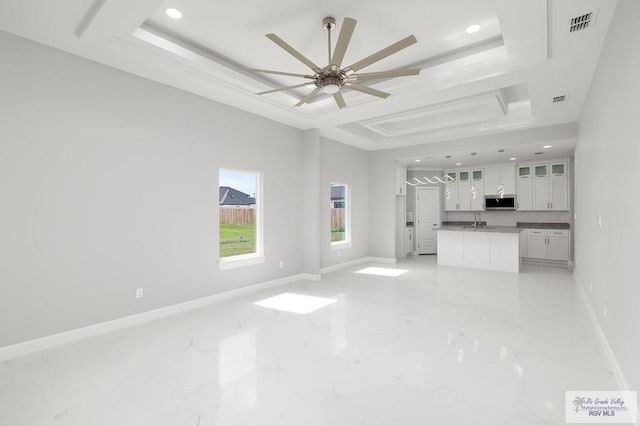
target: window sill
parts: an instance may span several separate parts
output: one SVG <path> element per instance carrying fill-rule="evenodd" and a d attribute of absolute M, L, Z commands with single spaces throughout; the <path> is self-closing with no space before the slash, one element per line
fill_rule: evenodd
<path fill-rule="evenodd" d="M 248 266 L 253 265 L 260 264 L 265 262 L 265 256 L 260 254 L 252 254 L 240 255 L 223 258 L 218 261 L 219 270 L 225 270 Z"/>
<path fill-rule="evenodd" d="M 331 250 L 340 250 L 350 248 L 352 247 L 352 243 L 350 242 L 339 242 L 333 243 L 332 241 L 331 246 Z"/>

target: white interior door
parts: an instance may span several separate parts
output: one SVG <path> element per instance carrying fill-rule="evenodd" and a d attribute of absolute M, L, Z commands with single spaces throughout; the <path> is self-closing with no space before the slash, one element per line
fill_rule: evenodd
<path fill-rule="evenodd" d="M 415 226 L 416 232 L 415 239 L 418 247 L 416 247 L 418 254 L 435 254 L 437 250 L 437 231 L 434 229 L 440 226 L 440 189 L 437 187 L 424 187 L 416 189 L 416 222 Z"/>

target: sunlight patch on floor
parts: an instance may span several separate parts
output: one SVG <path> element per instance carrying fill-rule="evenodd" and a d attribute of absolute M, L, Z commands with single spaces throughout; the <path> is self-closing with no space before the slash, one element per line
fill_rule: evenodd
<path fill-rule="evenodd" d="M 390 277 L 396 277 L 408 272 L 407 270 L 399 269 L 386 268 L 376 267 L 368 267 L 354 272 L 356 273 L 363 274 L 376 275 Z"/>
<path fill-rule="evenodd" d="M 263 307 L 301 314 L 307 314 L 322 308 L 337 301 L 336 299 L 332 299 L 305 295 L 293 293 L 285 293 L 253 303 Z"/>

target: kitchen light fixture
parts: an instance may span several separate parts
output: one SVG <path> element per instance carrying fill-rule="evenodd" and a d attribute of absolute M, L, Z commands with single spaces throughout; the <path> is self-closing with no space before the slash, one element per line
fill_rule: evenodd
<path fill-rule="evenodd" d="M 166 15 L 173 19 L 181 19 L 182 17 L 182 13 L 180 10 L 173 8 L 167 8 L 165 11 Z"/>
<path fill-rule="evenodd" d="M 432 176 L 432 178 L 423 177 L 421 181 L 419 178 L 413 178 L 405 183 L 411 186 L 424 185 L 430 184 L 443 183 L 442 184 L 455 182 L 457 180 L 447 175 L 442 178 L 436 176 Z M 450 190 L 447 188 L 448 192 Z"/>
<path fill-rule="evenodd" d="M 455 166 L 460 166 L 463 164 L 459 162 L 455 164 L 457 165 Z"/>
<path fill-rule="evenodd" d="M 469 34 L 475 33 L 481 29 L 481 25 L 479 24 L 472 24 L 466 28 L 466 32 Z"/>
<path fill-rule="evenodd" d="M 420 162 L 421 160 L 420 159 L 416 159 L 415 162 Z"/>
<path fill-rule="evenodd" d="M 513 161 L 517 159 L 516 157 L 511 157 L 510 160 Z"/>
<path fill-rule="evenodd" d="M 552 147 L 552 145 L 544 145 L 543 147 L 544 149 L 548 149 Z"/>

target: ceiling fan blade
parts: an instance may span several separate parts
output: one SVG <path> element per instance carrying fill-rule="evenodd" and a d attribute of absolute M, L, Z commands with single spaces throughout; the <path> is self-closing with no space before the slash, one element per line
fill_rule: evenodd
<path fill-rule="evenodd" d="M 281 75 L 285 76 L 289 76 L 305 78 L 313 79 L 314 77 L 313 75 L 309 75 L 293 73 L 269 70 L 250 68 L 244 68 L 245 71 L 257 73 L 263 73 Z"/>
<path fill-rule="evenodd" d="M 346 107 L 346 102 L 345 104 L 344 98 L 340 92 L 338 92 L 333 94 L 334 99 L 340 110 L 341 109 L 345 107 Z"/>
<path fill-rule="evenodd" d="M 265 35 L 271 40 L 297 59 L 303 63 L 315 72 L 319 72 L 321 69 L 315 64 L 283 40 L 276 35 L 272 33 Z"/>
<path fill-rule="evenodd" d="M 354 19 L 345 17 L 340 32 L 333 55 L 330 61 L 331 64 L 340 67 L 344 58 L 347 49 L 354 31 L 357 21 Z"/>
<path fill-rule="evenodd" d="M 375 53 L 359 61 L 348 67 L 355 72 L 370 65 L 383 59 L 417 42 L 417 40 L 413 34 Z"/>
<path fill-rule="evenodd" d="M 422 69 L 416 68 L 414 69 L 405 69 L 389 71 L 377 72 L 358 74 L 353 74 L 349 76 L 349 79 L 355 81 L 364 81 L 378 79 L 383 79 L 397 77 L 418 75 Z"/>
<path fill-rule="evenodd" d="M 349 84 L 346 86 L 353 90 L 368 94 L 382 98 L 386 98 L 391 95 L 390 94 L 370 87 L 358 85 L 359 84 Z"/>
<path fill-rule="evenodd" d="M 290 86 L 285 87 L 257 93 L 258 95 L 262 95 L 276 92 L 286 90 L 302 87 L 309 86 L 307 85 L 313 84 L 308 82 L 300 84 L 296 85 Z"/>
<path fill-rule="evenodd" d="M 308 94 L 298 102 L 295 106 L 298 107 L 304 104 L 322 90 L 320 89 L 322 88 L 318 87 Z"/>

